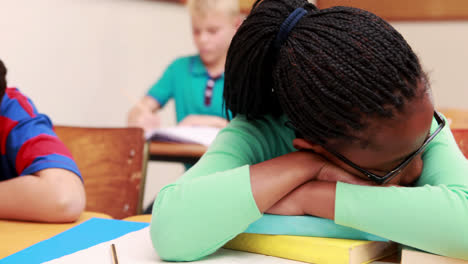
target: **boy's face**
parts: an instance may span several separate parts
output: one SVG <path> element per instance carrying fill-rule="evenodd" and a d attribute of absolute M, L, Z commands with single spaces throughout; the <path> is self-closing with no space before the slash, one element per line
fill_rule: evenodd
<path fill-rule="evenodd" d="M 192 14 L 192 32 L 194 41 L 203 62 L 206 66 L 215 65 L 225 60 L 228 48 L 240 22 L 240 18 L 229 15 L 222 11 L 215 11 L 207 15 L 202 15 Z"/>

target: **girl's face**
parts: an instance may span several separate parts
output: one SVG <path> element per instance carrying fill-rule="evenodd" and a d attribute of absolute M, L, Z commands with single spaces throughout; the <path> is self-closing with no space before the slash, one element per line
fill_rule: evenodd
<path fill-rule="evenodd" d="M 396 167 L 409 156 L 420 148 L 429 135 L 434 112 L 434 106 L 429 94 L 425 94 L 423 98 L 415 99 L 408 103 L 403 112 L 395 115 L 395 119 L 380 121 L 370 121 L 371 125 L 360 136 L 370 139 L 370 143 L 367 147 L 363 148 L 356 144 L 341 149 L 340 153 L 356 164 L 365 169 L 378 175 L 384 175 Z M 390 181 L 390 183 L 405 185 L 409 184 L 418 178 L 422 171 L 423 163 L 420 154 L 413 159 L 403 170 L 402 172 Z M 356 175 L 366 177 L 340 160 L 332 157 L 329 157 L 340 166 Z"/>
<path fill-rule="evenodd" d="M 378 175 L 383 176 L 395 168 L 403 161 L 422 146 L 429 134 L 434 112 L 434 108 L 432 100 L 428 93 L 424 93 L 424 97 L 415 99 L 407 103 L 403 112 L 395 114 L 395 118 L 391 120 L 370 120 L 370 124 L 368 128 L 357 136 L 365 139 L 369 139 L 370 144 L 365 147 L 356 142 L 340 148 L 335 150 L 340 154 L 355 164 L 362 168 Z M 423 166 L 423 162 L 420 154 L 413 159 L 402 171 L 388 183 L 393 184 L 408 185 L 416 180 L 420 176 Z M 368 179 L 365 175 L 350 166 L 320 146 L 310 144 L 309 147 L 302 145 L 301 147 L 309 148 L 320 154 L 347 171 L 364 179 Z"/>

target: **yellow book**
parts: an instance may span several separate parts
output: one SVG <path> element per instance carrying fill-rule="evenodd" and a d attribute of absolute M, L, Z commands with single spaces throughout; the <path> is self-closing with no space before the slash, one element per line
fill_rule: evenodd
<path fill-rule="evenodd" d="M 428 264 L 468 264 L 468 261 L 466 260 L 459 259 L 442 256 L 425 252 L 420 251 L 413 249 L 408 248 L 404 248 L 402 251 L 401 264 L 417 264 L 421 263 Z"/>
<path fill-rule="evenodd" d="M 283 258 L 311 263 L 322 264 L 348 264 L 367 263 L 384 257 L 390 255 L 398 250 L 398 244 L 391 242 L 370 241 L 356 240 L 315 237 L 294 236 L 280 235 L 271 235 L 242 233 L 226 244 L 224 248 L 261 254 Z"/>

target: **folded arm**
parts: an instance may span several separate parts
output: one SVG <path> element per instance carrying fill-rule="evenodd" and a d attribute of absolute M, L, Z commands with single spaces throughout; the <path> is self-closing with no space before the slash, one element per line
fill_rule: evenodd
<path fill-rule="evenodd" d="M 424 168 L 423 173 L 414 187 L 384 187 L 355 185 L 340 183 L 311 181 L 304 184 L 286 196 L 266 212 L 273 214 L 290 215 L 312 215 L 332 219 L 338 224 L 350 227 L 380 236 L 396 242 L 434 253 L 457 258 L 468 259 L 468 230 L 465 225 L 468 221 L 468 163 L 457 148 L 448 130 L 424 154 Z"/>
<path fill-rule="evenodd" d="M 251 135 L 241 133 L 236 135 L 238 140 L 234 140 L 229 126 L 220 133 L 207 154 L 177 182 L 167 186 L 161 190 L 154 205 L 151 227 L 151 235 L 154 247 L 162 259 L 174 261 L 194 261 L 212 253 L 240 233 L 246 230 L 249 225 L 260 218 L 263 213 L 293 190 L 316 177 L 317 173 L 323 169 L 325 162 L 320 156 L 307 152 L 297 151 L 275 157 L 271 154 L 278 145 L 261 142 L 265 139 L 257 135 L 255 131 L 251 131 Z M 278 136 L 273 139 L 278 141 Z"/>

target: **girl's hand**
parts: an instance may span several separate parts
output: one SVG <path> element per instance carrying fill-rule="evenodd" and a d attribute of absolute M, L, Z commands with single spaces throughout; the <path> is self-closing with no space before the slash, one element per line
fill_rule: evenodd
<path fill-rule="evenodd" d="M 339 167 L 333 163 L 323 158 L 324 162 L 322 167 L 316 176 L 314 180 L 320 181 L 331 182 L 341 182 L 360 185 L 378 185 L 370 180 L 366 180 L 352 174 Z M 311 155 L 319 155 L 317 154 L 311 153 Z"/>
<path fill-rule="evenodd" d="M 281 200 L 279 201 L 266 211 L 266 213 L 282 215 L 312 215 L 324 218 L 334 219 L 335 200 L 336 190 L 336 182 L 311 181 L 302 185 Z"/>

